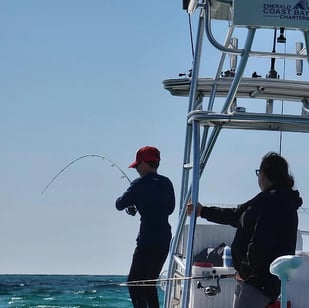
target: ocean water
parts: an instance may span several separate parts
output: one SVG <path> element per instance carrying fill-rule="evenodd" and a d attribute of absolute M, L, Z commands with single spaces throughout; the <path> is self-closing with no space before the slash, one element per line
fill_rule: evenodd
<path fill-rule="evenodd" d="M 86 275 L 0 275 L 0 308 L 4 308 L 8 307 L 17 308 L 23 307 L 30 308 L 88 308 L 92 307 L 113 308 L 127 308 L 132 307 L 127 287 L 118 285 L 126 281 L 126 276 Z M 159 295 L 161 304 L 163 300 L 163 291 L 159 288 Z"/>

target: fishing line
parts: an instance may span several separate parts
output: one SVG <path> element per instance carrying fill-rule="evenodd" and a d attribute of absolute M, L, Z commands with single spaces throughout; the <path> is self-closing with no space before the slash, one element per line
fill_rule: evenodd
<path fill-rule="evenodd" d="M 111 163 L 111 167 L 115 167 L 120 171 L 122 175 L 121 178 L 123 178 L 127 179 L 130 184 L 131 182 L 131 181 L 124 171 L 114 162 L 108 158 L 105 157 L 100 155 L 94 154 L 86 154 L 88 155 L 84 155 L 75 159 L 69 163 L 55 175 L 42 191 L 41 193 L 42 195 L 57 178 L 60 174 L 64 172 L 68 167 L 72 165 L 76 162 L 82 159 L 90 157 L 94 157 L 99 158 L 108 162 Z"/>

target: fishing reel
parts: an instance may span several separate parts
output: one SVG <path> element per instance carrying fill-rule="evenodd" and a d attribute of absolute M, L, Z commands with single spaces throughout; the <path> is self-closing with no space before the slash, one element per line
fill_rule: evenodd
<path fill-rule="evenodd" d="M 137 209 L 135 205 L 131 205 L 133 206 L 130 206 L 126 208 L 126 212 L 128 215 L 135 216 L 137 212 Z"/>
<path fill-rule="evenodd" d="M 199 280 L 197 283 L 197 287 L 198 289 L 203 288 L 204 290 L 205 295 L 211 297 L 215 296 L 221 292 L 220 283 L 219 284 L 220 277 L 218 277 L 217 280 L 217 285 L 215 286 L 203 286 L 201 282 Z"/>

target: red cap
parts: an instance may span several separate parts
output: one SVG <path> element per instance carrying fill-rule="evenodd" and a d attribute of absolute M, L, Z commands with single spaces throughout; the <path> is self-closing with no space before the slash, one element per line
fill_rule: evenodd
<path fill-rule="evenodd" d="M 134 162 L 129 165 L 129 168 L 135 168 L 139 163 L 143 161 L 147 162 L 151 161 L 155 162 L 159 162 L 160 160 L 160 152 L 157 148 L 150 146 L 146 146 L 139 149 L 136 154 L 136 158 Z"/>

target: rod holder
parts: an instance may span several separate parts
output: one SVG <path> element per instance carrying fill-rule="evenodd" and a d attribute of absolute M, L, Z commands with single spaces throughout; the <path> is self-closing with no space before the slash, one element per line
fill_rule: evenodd
<path fill-rule="evenodd" d="M 297 59 L 296 62 L 296 74 L 297 76 L 301 76 L 303 72 L 303 60 L 299 59 Z M 303 42 L 296 42 L 296 52 L 297 54 L 301 54 L 301 52 L 303 49 Z"/>

